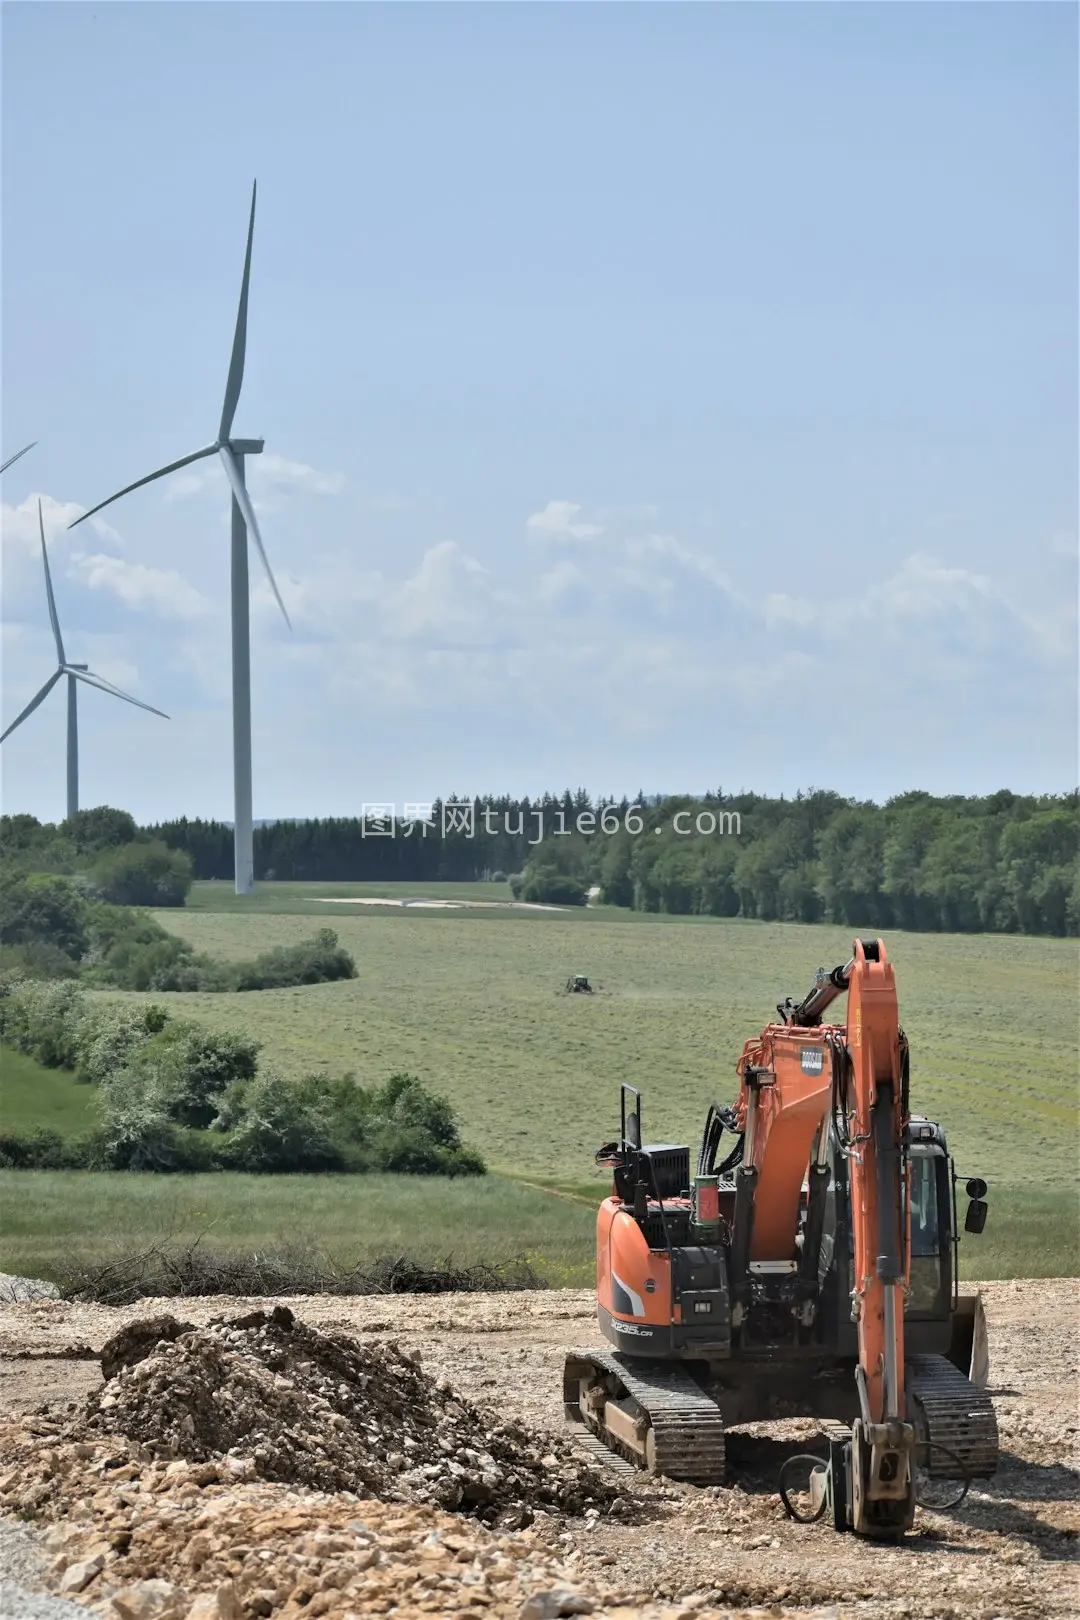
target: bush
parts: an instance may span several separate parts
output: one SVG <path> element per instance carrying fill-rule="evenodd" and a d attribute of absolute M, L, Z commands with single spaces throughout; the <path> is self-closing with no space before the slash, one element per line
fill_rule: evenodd
<path fill-rule="evenodd" d="M 130 842 L 106 851 L 90 866 L 88 877 L 93 891 L 101 900 L 117 905 L 168 907 L 184 905 L 193 879 L 193 865 L 187 853 L 171 849 L 158 839 L 145 842 Z"/>
<path fill-rule="evenodd" d="M 90 981 L 129 990 L 165 991 L 225 988 L 226 967 L 196 955 L 189 943 L 169 933 L 145 911 L 98 902 L 89 907 L 88 921 L 91 943 L 86 975 Z"/>
<path fill-rule="evenodd" d="M 115 1074 L 129 1065 L 135 1054 L 169 1023 L 169 1015 L 163 1007 L 152 1004 L 145 1007 L 115 1006 L 96 1008 L 92 1015 L 86 1013 L 80 1034 L 75 1067 L 76 1081 L 95 1084 L 105 1083 Z"/>
<path fill-rule="evenodd" d="M 232 1168 L 259 1173 L 341 1170 L 344 1166 L 343 1155 L 334 1140 L 332 1115 L 325 1096 L 314 1087 L 291 1083 L 273 1071 L 263 1071 L 245 1092 L 243 1114 L 228 1143 L 224 1158 Z"/>
<path fill-rule="evenodd" d="M 52 946 L 74 961 L 82 959 L 88 947 L 84 897 L 69 879 L 58 876 L 27 876 L 8 871 L 0 882 L 0 945 L 26 947 L 40 945 Z"/>
<path fill-rule="evenodd" d="M 47 941 L 36 941 L 31 943 L 16 945 L 0 945 L 0 973 L 39 980 L 72 979 L 78 978 L 80 972 L 79 963 L 60 948 Z"/>
<path fill-rule="evenodd" d="M 165 1172 L 208 1170 L 216 1167 L 211 1145 L 199 1142 L 200 1133 L 182 1132 L 153 1098 L 138 1095 L 137 1089 L 113 1084 L 102 1090 L 102 1123 L 95 1140 L 96 1166 L 102 1169 Z"/>
<path fill-rule="evenodd" d="M 78 811 L 74 817 L 64 821 L 61 825 L 62 835 L 71 840 L 80 855 L 94 855 L 132 842 L 138 837 L 138 829 L 133 817 L 127 812 L 106 805 Z"/>
<path fill-rule="evenodd" d="M 31 981 L 15 981 L 4 986 L 0 999 L 0 1040 L 33 1057 L 45 1067 L 73 1069 L 76 1065 L 86 1008 L 85 999 L 71 982 L 42 983 Z"/>
<path fill-rule="evenodd" d="M 321 928 L 312 936 L 292 946 L 280 947 L 264 952 L 250 962 L 236 964 L 231 973 L 232 985 L 238 992 L 351 979 L 357 976 L 354 960 L 347 950 L 339 945 L 336 933 L 331 928 Z"/>
<path fill-rule="evenodd" d="M 381 1087 L 366 1094 L 366 1168 L 414 1174 L 484 1174 L 486 1167 L 480 1155 L 462 1145 L 452 1106 L 446 1098 L 429 1092 L 416 1076 L 398 1072 Z"/>
<path fill-rule="evenodd" d="M 131 1068 L 145 1081 L 146 1093 L 175 1123 L 203 1131 L 216 1121 L 223 1093 L 255 1076 L 259 1044 L 243 1035 L 210 1031 L 193 1022 L 185 1020 L 171 1022 L 138 1049 Z"/>
<path fill-rule="evenodd" d="M 521 898 L 528 902 L 572 906 L 585 906 L 587 898 L 586 886 L 578 879 L 550 869 L 543 868 L 526 873 L 520 892 Z"/>
<path fill-rule="evenodd" d="M 46 1170 L 61 1170 L 86 1168 L 96 1161 L 96 1144 L 92 1138 L 66 1139 L 53 1130 L 39 1129 L 23 1135 L 0 1133 L 0 1168 Z"/>

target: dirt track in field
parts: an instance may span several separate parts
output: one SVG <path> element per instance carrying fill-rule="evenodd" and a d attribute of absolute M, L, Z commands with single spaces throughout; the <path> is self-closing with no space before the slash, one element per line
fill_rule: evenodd
<path fill-rule="evenodd" d="M 641 1603 L 732 1614 L 935 1617 L 941 1620 L 992 1620 L 1014 1616 L 1071 1616 L 1080 1613 L 1080 1583 L 1075 1562 L 1080 1515 L 1078 1384 L 1080 1282 L 1064 1280 L 983 1284 L 991 1333 L 991 1384 L 1001 1436 L 1002 1468 L 991 1482 L 979 1482 L 958 1514 L 917 1513 L 915 1532 L 899 1547 L 868 1544 L 819 1525 L 799 1526 L 786 1519 L 772 1484 L 786 1444 L 813 1436 L 813 1425 L 761 1425 L 731 1433 L 730 1485 L 705 1491 L 638 1478 L 629 1487 L 640 1505 L 632 1524 L 543 1516 L 531 1527 L 538 1544 L 600 1615 Z M 321 1296 L 287 1301 L 299 1319 L 353 1335 L 393 1337 L 475 1404 L 543 1430 L 562 1431 L 561 1364 L 566 1349 L 597 1342 L 592 1295 L 573 1291 L 530 1294 L 342 1299 Z M 151 1302 L 124 1309 L 42 1302 L 0 1306 L 0 1339 L 9 1435 L 65 1415 L 67 1402 L 81 1403 L 102 1381 L 97 1362 L 77 1357 L 98 1349 L 123 1323 L 168 1309 L 196 1324 L 272 1302 L 211 1299 Z M 405 1575 L 403 1591 L 344 1608 L 318 1599 L 308 1613 L 466 1613 L 457 1597 L 420 1604 Z M 520 1596 L 512 1609 L 478 1598 L 477 1614 L 520 1612 Z M 180 1513 L 176 1526 L 177 1548 L 190 1533 Z M 95 1579 L 78 1599 L 94 1602 Z"/>

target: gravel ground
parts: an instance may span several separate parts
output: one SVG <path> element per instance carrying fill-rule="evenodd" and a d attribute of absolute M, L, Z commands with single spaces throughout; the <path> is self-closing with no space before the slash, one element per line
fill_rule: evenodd
<path fill-rule="evenodd" d="M 812 1425 L 757 1425 L 731 1433 L 729 1486 L 706 1491 L 638 1477 L 631 1486 L 642 1513 L 630 1529 L 604 1517 L 586 1524 L 556 1517 L 533 1529 L 563 1572 L 588 1592 L 596 1614 L 626 1614 L 620 1603 L 693 1605 L 704 1614 L 828 1615 L 838 1620 L 1006 1620 L 1074 1617 L 1080 1610 L 1076 1558 L 1079 1497 L 1077 1383 L 1080 1282 L 1061 1280 L 984 1284 L 991 1344 L 991 1385 L 1001 1433 L 1002 1463 L 995 1480 L 979 1483 L 958 1515 L 918 1512 L 915 1531 L 901 1546 L 883 1546 L 837 1535 L 824 1525 L 799 1526 L 784 1518 L 773 1485 L 784 1447 L 814 1431 Z M 391 1337 L 422 1354 L 424 1369 L 443 1377 L 478 1407 L 545 1432 L 561 1430 L 561 1363 L 566 1348 L 597 1342 L 593 1297 L 585 1292 L 350 1299 L 315 1297 L 286 1301 L 302 1321 L 357 1336 Z M 8 1406 L 36 1444 L 35 1434 L 102 1385 L 94 1354 L 126 1321 L 176 1307 L 194 1324 L 274 1302 L 212 1299 L 144 1302 L 140 1308 L 114 1309 L 42 1300 L 0 1306 L 0 1344 Z M 426 1612 L 465 1612 L 449 1601 Z"/>
<path fill-rule="evenodd" d="M 46 1561 L 40 1549 L 40 1534 L 27 1526 L 0 1516 L 0 1615 L 5 1620 L 86 1620 L 86 1610 L 79 1605 L 49 1594 L 42 1589 L 46 1575 Z"/>

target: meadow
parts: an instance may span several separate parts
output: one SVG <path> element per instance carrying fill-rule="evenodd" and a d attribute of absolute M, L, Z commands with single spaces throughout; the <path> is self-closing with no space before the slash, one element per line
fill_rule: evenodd
<path fill-rule="evenodd" d="M 184 1177 L 7 1172 L 0 1179 L 0 1266 L 47 1273 L 72 1244 L 87 1252 L 103 1242 L 148 1242 L 205 1229 L 212 1244 L 270 1246 L 303 1241 L 353 1260 L 399 1253 L 466 1264 L 527 1256 L 548 1281 L 585 1284 L 591 1279 L 593 1210 L 608 1185 L 592 1154 L 617 1129 L 619 1081 L 642 1088 L 647 1137 L 696 1143 L 709 1101 L 731 1102 L 736 1093 L 735 1063 L 744 1042 L 773 1017 L 777 1000 L 809 989 L 815 969 L 848 959 L 852 932 L 838 928 L 635 914 L 607 908 L 533 913 L 507 909 L 431 910 L 320 904 L 320 898 L 504 899 L 502 885 L 261 885 L 253 897 L 237 898 L 225 884 L 197 884 L 188 910 L 157 912 L 159 920 L 201 949 L 232 960 L 299 939 L 321 923 L 334 927 L 357 961 L 356 980 L 265 992 L 154 996 L 177 1014 L 258 1037 L 266 1060 L 293 1076 L 316 1069 L 351 1072 L 371 1083 L 404 1068 L 453 1100 L 465 1140 L 482 1150 L 494 1174 L 481 1182 L 439 1183 L 414 1178 Z M 942 1121 L 962 1175 L 981 1174 L 991 1185 L 987 1233 L 962 1245 L 966 1276 L 1060 1275 L 1077 1272 L 1075 940 L 894 933 L 885 941 L 897 969 L 903 1023 L 912 1045 L 912 1107 Z M 53 1075 L 36 1095 L 50 1101 L 52 1128 L 76 1132 L 88 1122 L 56 1101 L 56 1088 L 89 1091 Z M 32 1107 L 33 1076 L 8 1081 L 12 1054 L 4 1053 L 5 1106 Z M 587 973 L 594 996 L 566 995 L 569 974 Z"/>
<path fill-rule="evenodd" d="M 620 1081 L 643 1088 L 648 1135 L 661 1140 L 697 1140 L 709 1101 L 730 1102 L 738 1092 L 734 1068 L 745 1039 L 760 1032 L 784 995 L 805 993 L 819 964 L 830 967 L 850 957 L 850 929 L 641 914 L 606 908 L 543 914 L 507 910 L 439 911 L 319 904 L 329 886 L 281 885 L 283 911 L 268 911 L 278 885 L 257 891 L 258 910 L 242 911 L 223 884 L 197 885 L 193 910 L 157 912 L 160 921 L 203 950 L 235 960 L 310 934 L 313 915 L 334 928 L 358 965 L 354 981 L 247 994 L 160 996 L 176 1012 L 257 1036 L 284 1071 L 351 1070 L 367 1081 L 407 1069 L 452 1098 L 466 1136 L 498 1170 L 544 1180 L 588 1177 L 594 1152 L 616 1125 Z M 997 1181 L 1072 1183 L 1076 1165 L 1077 1090 L 1075 1004 L 1078 951 L 1075 940 L 896 933 L 885 941 L 896 967 L 902 1019 L 912 1047 L 912 1106 L 942 1121 L 961 1170 Z M 586 973 L 597 992 L 591 997 L 565 994 L 569 974 Z M 495 885 L 474 885 L 470 897 L 497 898 Z"/>

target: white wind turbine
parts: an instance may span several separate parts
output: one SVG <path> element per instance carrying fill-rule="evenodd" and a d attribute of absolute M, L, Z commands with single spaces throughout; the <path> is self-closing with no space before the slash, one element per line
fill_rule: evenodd
<path fill-rule="evenodd" d="M 4 472 L 31 449 L 35 447 L 37 440 L 32 442 L 0 464 L 0 475 Z"/>
<path fill-rule="evenodd" d="M 67 676 L 67 816 L 70 821 L 79 810 L 78 777 L 78 744 L 77 685 L 80 681 L 164 718 L 169 718 L 163 712 L 132 697 L 91 671 L 87 665 L 72 663 L 67 660 L 60 631 L 48 560 L 44 531 L 41 500 L 38 500 L 39 527 L 49 614 L 57 651 L 58 667 L 31 701 L 0 737 L 1 743 L 40 705 L 63 676 Z"/>
<path fill-rule="evenodd" d="M 286 625 L 290 622 L 268 560 L 244 478 L 244 456 L 263 452 L 264 440 L 232 439 L 232 427 L 242 385 L 246 344 L 247 314 L 256 196 L 254 183 L 241 291 L 221 419 L 215 441 L 135 481 L 89 510 L 74 522 L 79 523 L 131 491 L 203 458 L 219 456 L 231 486 L 231 598 L 234 772 L 234 864 L 236 893 L 249 893 L 253 887 L 253 855 L 249 600 L 247 536 L 252 536 Z"/>

